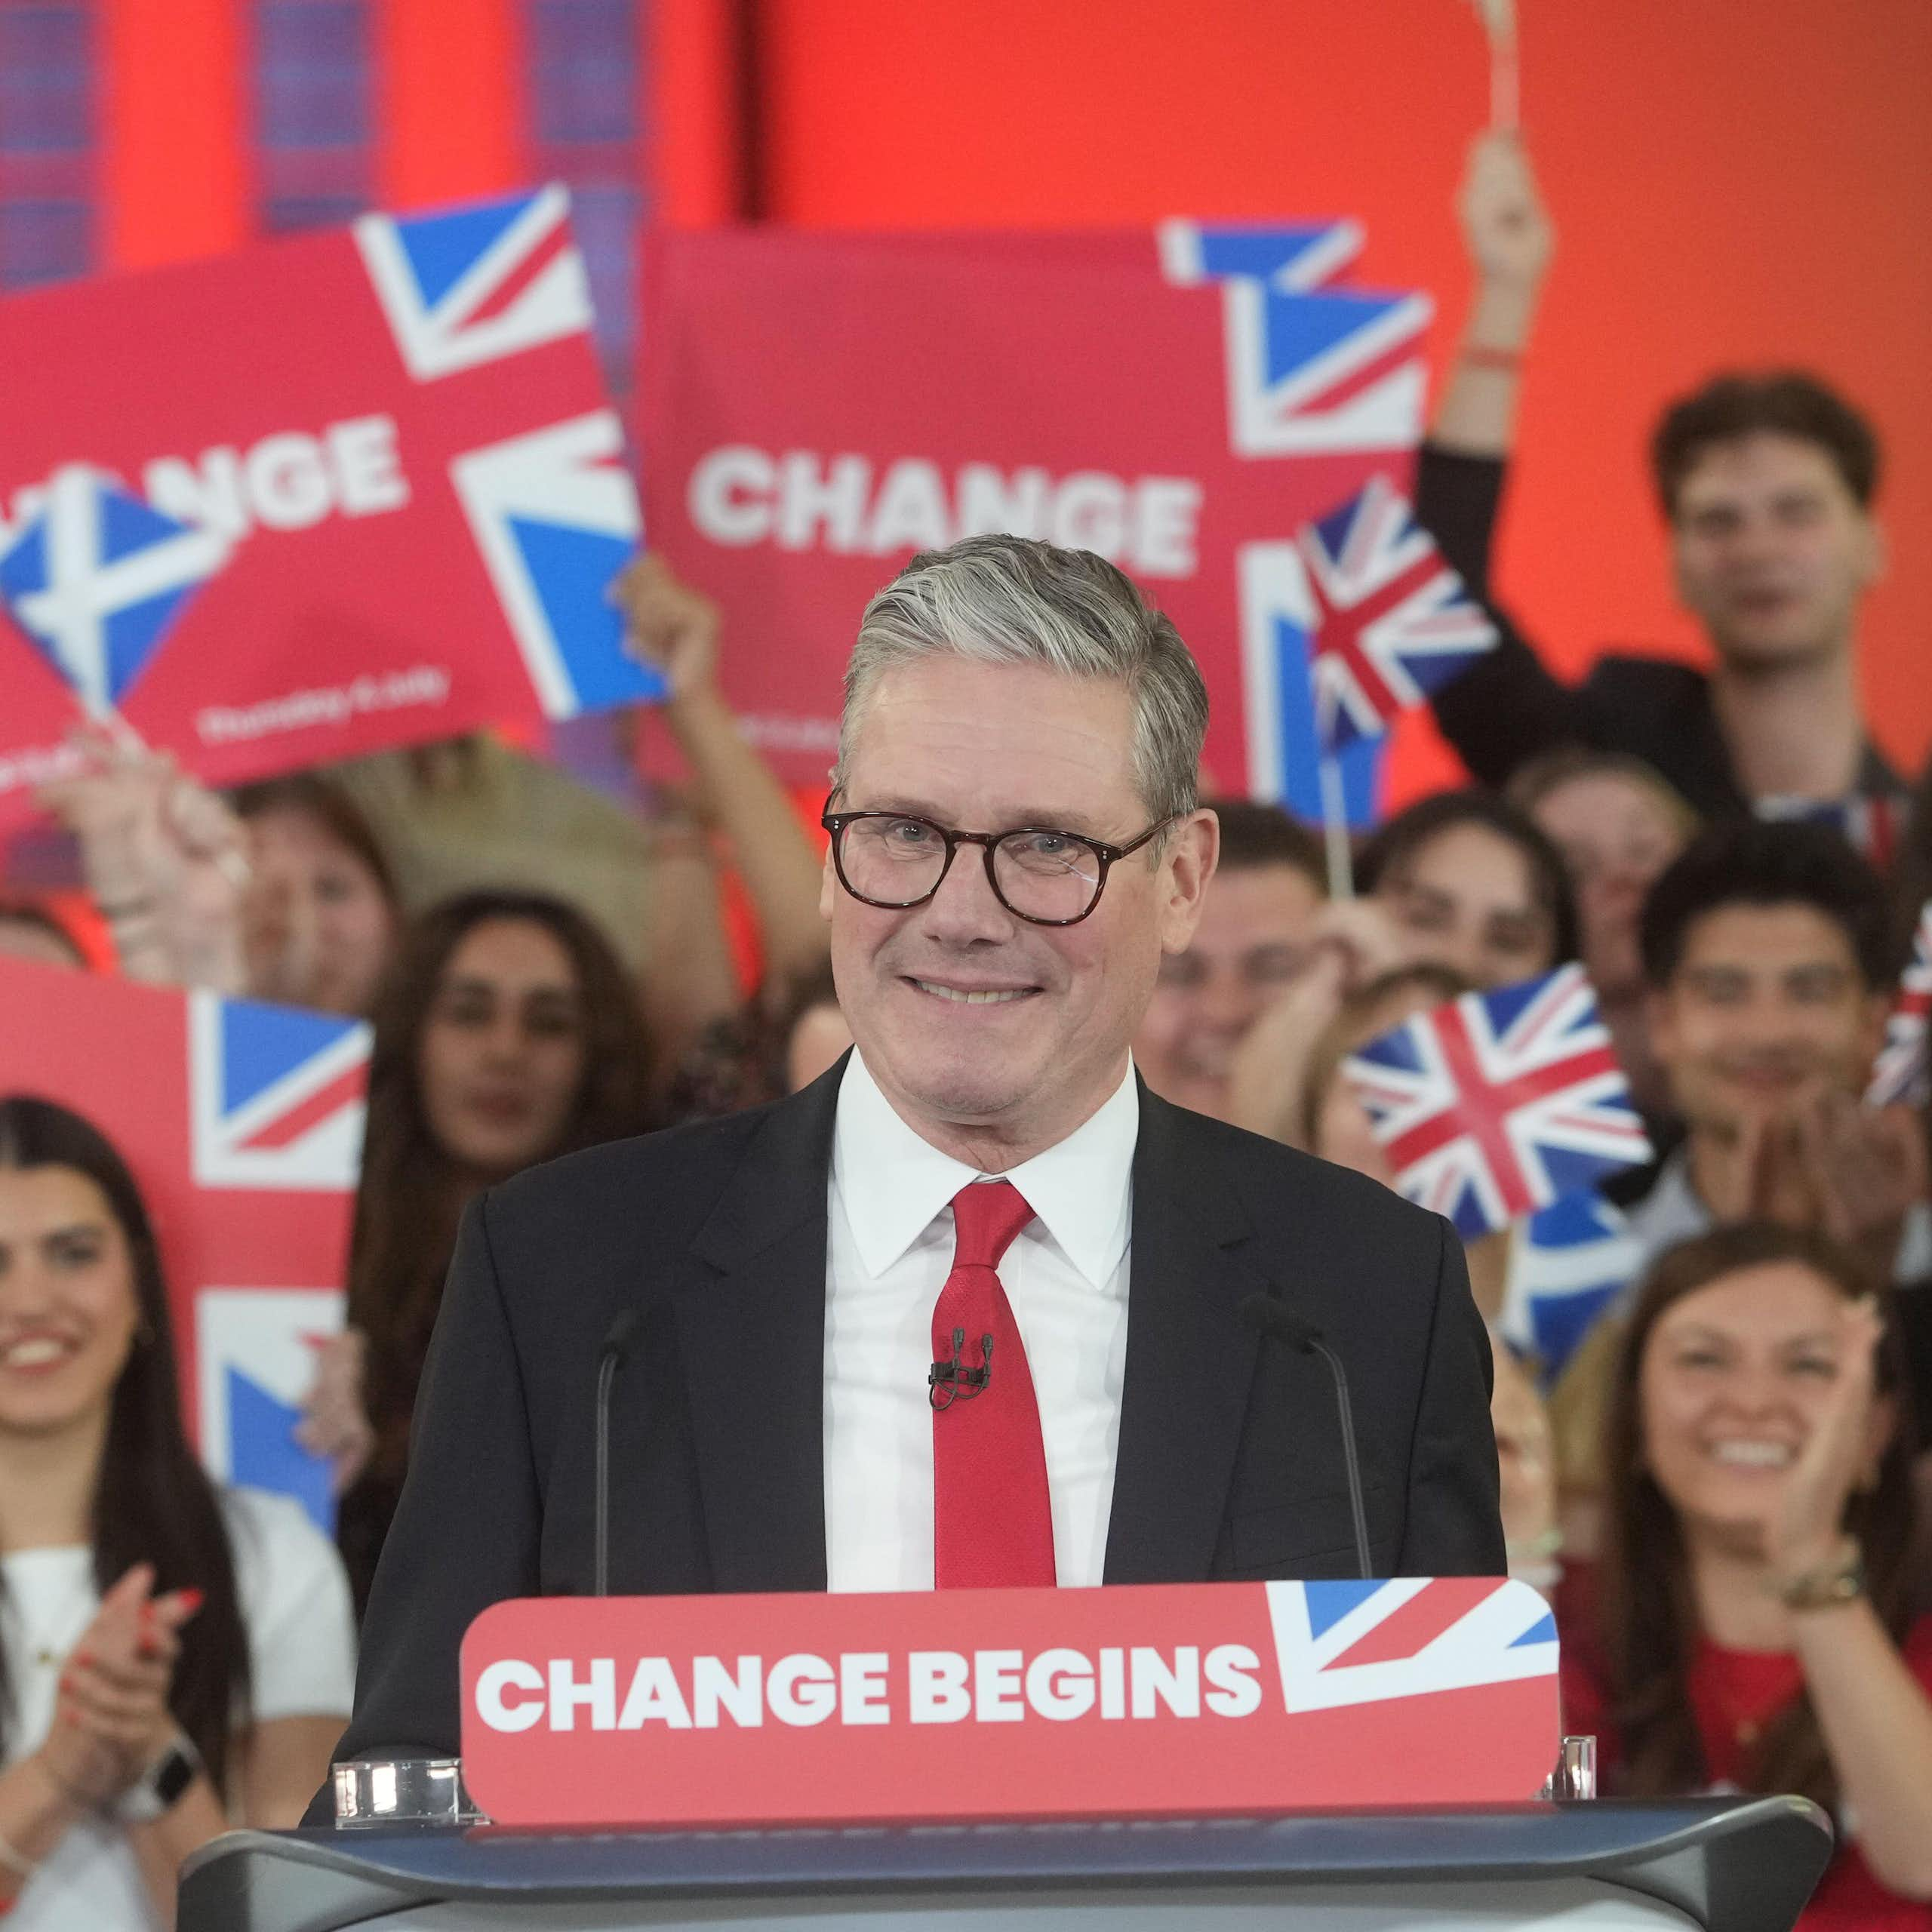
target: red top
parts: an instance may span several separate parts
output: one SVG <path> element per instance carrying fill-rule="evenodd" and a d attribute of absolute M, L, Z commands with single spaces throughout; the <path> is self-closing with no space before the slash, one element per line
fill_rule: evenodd
<path fill-rule="evenodd" d="M 1798 1695 L 1802 1684 L 1801 1666 L 1793 1653 L 1733 1651 L 1700 1639 L 1690 1672 L 1690 1694 L 1704 1757 L 1713 1783 L 1740 1787 L 1747 1752 L 1770 1720 Z M 1870 1871 L 1854 1839 L 1847 1841 L 1841 1824 L 1840 1849 L 1797 1924 L 1801 1932 L 1932 1932 L 1932 1903 L 1911 1901 L 1888 1890 Z M 1567 1641 L 1574 1623 L 1567 1626 L 1560 1672 L 1565 1733 L 1596 1736 L 1600 1773 L 1606 1792 L 1614 1792 L 1620 1747 L 1609 1721 L 1607 1696 L 1588 1641 Z M 1932 1615 L 1915 1621 L 1902 1647 L 1904 1662 L 1919 1684 L 1932 1696 Z"/>

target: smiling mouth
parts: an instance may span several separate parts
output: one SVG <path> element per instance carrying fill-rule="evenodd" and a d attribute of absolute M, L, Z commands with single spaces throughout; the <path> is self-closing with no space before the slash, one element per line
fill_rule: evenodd
<path fill-rule="evenodd" d="M 1770 1441 L 1736 1439 L 1716 1442 L 1708 1445 L 1706 1453 L 1717 1462 L 1730 1467 L 1755 1469 L 1784 1469 L 1795 1460 L 1797 1450 L 1790 1444 Z"/>
<path fill-rule="evenodd" d="M 908 983 L 920 992 L 950 1002 L 973 1005 L 988 1005 L 1011 1003 L 1030 996 L 1037 989 L 1029 987 L 971 990 L 952 987 L 908 976 Z"/>
<path fill-rule="evenodd" d="M 11 1370 L 36 1370 L 50 1367 L 64 1360 L 74 1352 L 70 1344 L 52 1337 L 37 1337 L 23 1339 L 0 1351 L 0 1366 Z"/>

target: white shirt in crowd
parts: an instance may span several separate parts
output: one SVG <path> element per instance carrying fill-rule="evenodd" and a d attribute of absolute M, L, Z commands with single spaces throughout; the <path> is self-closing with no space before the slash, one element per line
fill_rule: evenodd
<path fill-rule="evenodd" d="M 840 1085 L 829 1184 L 823 1413 L 825 1500 L 829 1586 L 835 1592 L 929 1589 L 934 1581 L 933 1414 L 928 1402 L 932 1318 L 954 1254 L 953 1195 L 983 1176 L 922 1140 L 894 1112 L 854 1051 Z M 1131 1171 L 1139 1126 L 1138 1094 L 1131 1065 L 1117 1091 L 1072 1136 L 1006 1174 L 1037 1216 L 1008 1250 L 998 1272 L 1020 1332 L 1041 1412 L 1058 1583 L 1064 1587 L 1101 1583 L 1112 1502 L 1125 1361 L 1131 1225 Z"/>
<path fill-rule="evenodd" d="M 254 1723 L 302 1715 L 346 1718 L 351 1708 L 355 1660 L 354 1620 L 347 1582 L 335 1549 L 293 1499 L 253 1489 L 222 1492 L 251 1666 L 250 1715 Z M 6 1723 L 6 1756 L 9 1764 L 32 1753 L 45 1740 L 53 1721 L 60 1666 L 98 1609 L 91 1550 L 83 1546 L 23 1549 L 0 1558 L 5 1594 L 0 1623 L 11 1706 Z M 162 1925 L 125 1831 L 104 1819 L 88 1817 L 73 1826 L 22 1888 L 5 1923 L 11 1932 L 149 1932 Z"/>

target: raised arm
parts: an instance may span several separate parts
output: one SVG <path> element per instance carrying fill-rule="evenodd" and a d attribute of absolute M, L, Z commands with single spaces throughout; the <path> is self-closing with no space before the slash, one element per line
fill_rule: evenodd
<path fill-rule="evenodd" d="M 1474 281 L 1474 294 L 1459 347 L 1419 459 L 1416 490 L 1417 515 L 1451 565 L 1486 605 L 1501 634 L 1498 647 L 1437 694 L 1432 703 L 1438 724 L 1474 774 L 1485 783 L 1501 786 L 1526 761 L 1563 744 L 1592 741 L 1587 698 L 1554 676 L 1491 593 L 1494 535 L 1512 442 L 1521 368 L 1552 246 L 1552 234 L 1526 150 L 1514 133 L 1490 132 L 1473 145 L 1460 195 L 1459 211 Z"/>
<path fill-rule="evenodd" d="M 666 722 L 691 768 L 694 805 L 706 823 L 723 833 L 757 916 L 768 974 L 774 983 L 785 983 L 818 965 L 827 944 L 818 911 L 820 863 L 813 844 L 775 775 L 741 734 L 715 679 L 721 621 L 717 605 L 676 577 L 661 558 L 638 558 L 618 580 L 615 592 L 641 654 L 663 667 L 672 688 L 663 709 Z"/>
<path fill-rule="evenodd" d="M 1459 200 L 1459 212 L 1475 279 L 1475 292 L 1457 355 L 1430 426 L 1429 441 L 1438 448 L 1462 455 L 1504 457 L 1511 449 L 1521 369 L 1553 245 L 1553 235 L 1526 149 L 1512 132 L 1488 132 L 1472 149 Z"/>

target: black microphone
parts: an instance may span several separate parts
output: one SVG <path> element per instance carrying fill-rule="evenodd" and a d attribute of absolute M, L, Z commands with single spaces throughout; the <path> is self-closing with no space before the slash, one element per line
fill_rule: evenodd
<path fill-rule="evenodd" d="M 595 1402 L 595 1500 L 594 1595 L 608 1596 L 610 1518 L 609 1469 L 611 1401 L 614 1382 L 634 1342 L 641 1318 L 635 1308 L 626 1308 L 618 1313 L 607 1333 L 598 1358 Z"/>
<path fill-rule="evenodd" d="M 1343 1364 L 1320 1330 L 1290 1311 L 1272 1295 L 1257 1291 L 1238 1304 L 1241 1317 L 1265 1337 L 1277 1340 L 1303 1353 L 1318 1355 L 1325 1362 L 1334 1383 L 1353 1524 L 1354 1539 L 1360 1577 L 1370 1580 L 1373 1574 L 1357 1448 L 1348 1383 Z"/>

